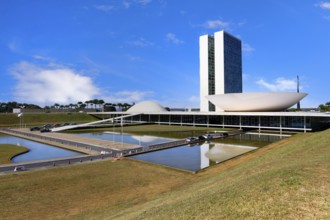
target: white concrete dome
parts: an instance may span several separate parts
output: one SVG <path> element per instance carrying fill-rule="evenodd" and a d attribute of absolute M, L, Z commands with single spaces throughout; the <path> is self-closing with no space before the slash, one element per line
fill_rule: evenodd
<path fill-rule="evenodd" d="M 255 92 L 251 93 L 236 93 L 222 94 L 206 96 L 208 100 L 219 108 L 225 111 L 232 112 L 249 112 L 272 111 L 281 111 L 287 109 L 295 104 L 307 95 L 307 93 L 285 92 Z"/>
<path fill-rule="evenodd" d="M 143 101 L 136 104 L 127 110 L 127 112 L 132 113 L 138 113 L 155 112 L 163 112 L 167 111 L 164 107 L 157 103 L 152 101 Z"/>

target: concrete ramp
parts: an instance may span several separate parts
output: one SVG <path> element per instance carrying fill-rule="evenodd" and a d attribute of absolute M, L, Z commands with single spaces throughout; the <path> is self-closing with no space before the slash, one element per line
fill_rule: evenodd
<path fill-rule="evenodd" d="M 135 113 L 137 114 L 132 114 L 128 115 L 120 116 L 108 119 L 101 120 L 87 123 L 74 125 L 70 125 L 54 128 L 51 129 L 52 132 L 56 132 L 68 130 L 77 128 L 84 127 L 92 125 L 94 125 L 106 122 L 110 122 L 114 123 L 115 120 L 121 120 L 125 118 L 134 116 L 142 114 L 140 113 Z"/>

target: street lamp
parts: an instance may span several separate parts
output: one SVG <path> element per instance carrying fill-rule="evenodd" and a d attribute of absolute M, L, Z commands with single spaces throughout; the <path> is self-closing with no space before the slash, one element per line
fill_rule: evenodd
<path fill-rule="evenodd" d="M 21 111 L 18 115 L 20 121 L 19 124 L 19 128 L 22 128 L 23 118 L 23 114 Z"/>

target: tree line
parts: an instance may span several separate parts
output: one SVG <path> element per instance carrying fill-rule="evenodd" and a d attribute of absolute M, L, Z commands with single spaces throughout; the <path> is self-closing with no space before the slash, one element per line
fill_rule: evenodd
<path fill-rule="evenodd" d="M 23 103 L 19 103 L 15 101 L 11 102 L 0 102 L 0 112 L 3 113 L 12 113 L 13 109 L 17 108 L 26 109 L 42 109 L 46 110 L 57 109 L 74 109 L 76 110 L 93 109 L 96 111 L 125 111 L 129 108 L 135 104 L 121 103 L 106 103 L 104 100 L 100 99 L 92 99 L 94 100 L 80 101 L 76 103 L 64 104 L 55 103 L 52 105 L 48 105 L 44 107 L 41 107 L 37 105 L 33 104 Z"/>
<path fill-rule="evenodd" d="M 320 104 L 319 106 L 319 110 L 323 112 L 329 112 L 330 110 L 330 102 L 326 102 L 325 104 Z"/>

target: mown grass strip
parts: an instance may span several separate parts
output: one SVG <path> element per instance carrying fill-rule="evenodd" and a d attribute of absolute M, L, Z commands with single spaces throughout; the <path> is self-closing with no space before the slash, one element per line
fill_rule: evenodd
<path fill-rule="evenodd" d="M 69 113 L 71 114 L 65 113 L 28 113 L 24 114 L 23 119 L 18 118 L 16 114 L 0 114 L 0 127 L 19 127 L 21 122 L 22 122 L 24 126 L 38 126 L 50 123 L 51 124 L 61 123 L 62 124 L 67 122 L 71 123 L 75 122 L 76 123 L 81 123 L 94 121 L 99 120 L 91 115 L 90 115 L 83 113 Z"/>
<path fill-rule="evenodd" d="M 11 163 L 11 159 L 16 156 L 29 151 L 30 150 L 24 147 L 10 144 L 0 144 L 0 164 L 7 164 Z"/>

